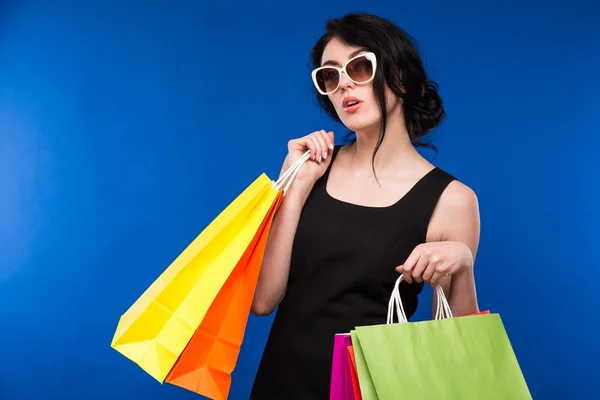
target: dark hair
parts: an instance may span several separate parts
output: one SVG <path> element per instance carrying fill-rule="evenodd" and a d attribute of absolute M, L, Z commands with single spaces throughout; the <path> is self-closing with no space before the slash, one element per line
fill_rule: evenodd
<path fill-rule="evenodd" d="M 364 48 L 375 53 L 378 61 L 373 86 L 375 98 L 380 108 L 382 121 L 380 136 L 373 154 L 373 161 L 384 137 L 387 120 L 387 112 L 384 87 L 386 83 L 394 94 L 403 99 L 403 114 L 409 136 L 413 145 L 433 149 L 437 154 L 437 149 L 433 144 L 424 142 L 422 138 L 429 132 L 437 127 L 445 117 L 443 102 L 438 92 L 438 85 L 427 76 L 415 42 L 404 30 L 387 19 L 364 13 L 350 13 L 339 19 L 330 19 L 326 25 L 326 33 L 320 38 L 311 51 L 312 67 L 315 68 L 320 66 L 324 49 L 333 38 L 337 38 L 346 44 Z M 318 103 L 334 120 L 341 122 L 329 98 L 316 92 Z"/>

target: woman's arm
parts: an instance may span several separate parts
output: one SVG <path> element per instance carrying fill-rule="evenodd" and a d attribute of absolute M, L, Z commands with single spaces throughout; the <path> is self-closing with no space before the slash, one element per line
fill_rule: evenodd
<path fill-rule="evenodd" d="M 251 310 L 255 315 L 264 316 L 272 313 L 283 298 L 287 285 L 291 259 L 292 247 L 301 212 L 313 186 L 305 181 L 296 180 L 290 187 L 282 203 L 273 220 L 268 237 Z M 288 167 L 287 157 L 282 169 L 283 173 Z"/>
<path fill-rule="evenodd" d="M 328 153 L 334 149 L 334 138 L 333 133 L 320 130 L 300 138 L 292 140 L 288 143 L 288 155 L 283 164 L 280 176 L 304 154 L 308 148 L 312 159 L 307 160 L 302 166 L 285 195 L 284 199 L 273 220 L 268 237 L 263 259 L 251 310 L 255 315 L 267 315 L 273 312 L 283 298 L 287 288 L 293 243 L 302 210 L 316 181 L 325 173 L 333 157 L 327 157 Z"/>
<path fill-rule="evenodd" d="M 455 274 L 441 278 L 439 283 L 443 288 L 454 316 L 468 315 L 479 311 L 474 274 L 474 265 L 479 243 L 480 233 L 480 218 L 478 200 L 474 191 L 467 186 L 457 181 L 453 181 L 443 193 L 433 214 L 430 224 L 432 232 L 441 241 L 453 242 L 459 266 L 458 270 Z M 433 316 L 437 309 L 437 294 L 433 290 Z"/>
<path fill-rule="evenodd" d="M 429 223 L 426 242 L 415 248 L 403 265 L 397 267 L 397 271 L 403 274 L 404 279 L 408 281 L 428 282 L 432 286 L 441 285 L 450 305 L 453 315 L 458 316 L 466 315 L 478 312 L 478 305 L 474 277 L 474 262 L 478 246 L 480 226 L 478 203 L 475 193 L 465 185 L 457 181 L 453 181 L 444 191 L 437 204 Z M 433 316 L 437 310 L 437 296 L 434 290 L 433 305 Z"/>

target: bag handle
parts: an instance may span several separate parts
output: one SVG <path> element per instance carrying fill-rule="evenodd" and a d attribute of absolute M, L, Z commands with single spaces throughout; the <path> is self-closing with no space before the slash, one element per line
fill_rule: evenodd
<path fill-rule="evenodd" d="M 450 307 L 446 297 L 444 291 L 440 285 L 436 285 L 437 297 L 437 306 L 435 319 L 454 318 Z"/>
<path fill-rule="evenodd" d="M 398 323 L 404 323 L 408 322 L 401 299 L 399 288 L 400 283 L 404 279 L 401 274 L 396 281 L 388 305 L 388 309 L 387 324 L 393 324 L 394 308 L 398 318 Z M 434 289 L 437 293 L 437 309 L 435 317 L 436 320 L 453 317 L 450 307 L 443 290 L 439 284 Z"/>
<path fill-rule="evenodd" d="M 273 185 L 277 190 L 280 190 L 287 179 L 287 183 L 283 189 L 285 195 L 290 186 L 297 174 L 300 170 L 305 162 L 310 158 L 310 150 L 308 150 L 293 164 L 287 169 Z"/>

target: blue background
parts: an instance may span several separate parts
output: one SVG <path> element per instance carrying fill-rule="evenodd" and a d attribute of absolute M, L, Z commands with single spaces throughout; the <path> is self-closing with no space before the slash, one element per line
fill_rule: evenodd
<path fill-rule="evenodd" d="M 600 354 L 597 338 L 599 259 L 598 167 L 594 160 L 599 144 L 600 6 L 590 1 L 551 3 L 539 1 L 465 2 L 380 2 L 376 7 L 352 0 L 322 3 L 315 0 L 285 6 L 283 2 L 236 2 L 232 3 L 99 1 L 34 3 L 3 0 L 0 9 L 0 399 L 121 399 L 192 399 L 200 397 L 175 386 L 161 385 L 109 346 L 119 317 L 213 217 L 262 171 L 276 177 L 289 139 L 323 128 L 343 134 L 314 104 L 308 66 L 309 49 L 323 31 L 326 19 L 359 9 L 388 17 L 407 29 L 420 43 L 430 75 L 440 83 L 449 118 L 436 134 L 441 153 L 435 162 L 475 189 L 481 204 L 482 235 L 477 267 L 477 283 L 481 307 L 500 313 L 535 399 L 600 398 L 597 376 Z M 231 399 L 247 399 L 273 316 L 250 319 L 231 392 Z M 417 319 L 430 318 L 430 288 L 423 295 Z"/>

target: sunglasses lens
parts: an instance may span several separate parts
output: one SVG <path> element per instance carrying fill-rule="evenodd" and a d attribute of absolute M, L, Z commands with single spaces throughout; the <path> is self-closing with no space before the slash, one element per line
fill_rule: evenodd
<path fill-rule="evenodd" d="M 373 65 L 371 61 L 365 56 L 361 56 L 350 62 L 347 66 L 347 72 L 349 77 L 353 80 L 358 83 L 362 83 L 370 80 L 373 76 Z"/>
<path fill-rule="evenodd" d="M 340 76 L 338 70 L 334 68 L 324 68 L 319 70 L 316 76 L 316 80 L 320 90 L 327 93 L 334 91 L 337 87 L 339 83 Z"/>

